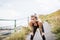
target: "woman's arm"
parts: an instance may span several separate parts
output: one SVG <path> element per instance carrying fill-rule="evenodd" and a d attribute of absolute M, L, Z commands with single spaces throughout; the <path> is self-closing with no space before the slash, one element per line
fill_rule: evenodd
<path fill-rule="evenodd" d="M 29 22 L 29 27 L 32 33 L 33 29 L 32 26 L 32 22 Z"/>
<path fill-rule="evenodd" d="M 29 26 L 32 27 L 32 22 L 29 22 Z"/>
<path fill-rule="evenodd" d="M 44 23 L 38 22 L 40 31 L 41 35 L 44 35 L 44 31 L 43 24 Z"/>

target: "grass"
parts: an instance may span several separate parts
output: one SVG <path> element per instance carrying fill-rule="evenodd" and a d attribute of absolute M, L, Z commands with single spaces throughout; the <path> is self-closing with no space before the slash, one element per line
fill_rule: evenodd
<path fill-rule="evenodd" d="M 39 16 L 42 20 L 42 21 L 46 21 L 51 24 L 52 28 L 51 31 L 52 29 L 52 34 L 53 32 L 56 36 L 56 40 L 60 40 L 60 10 L 59 10 L 55 12 L 54 12 L 51 14 L 47 15 Z"/>
<path fill-rule="evenodd" d="M 30 32 L 30 28 L 28 27 L 22 27 L 20 32 L 16 32 L 12 34 L 8 37 L 3 40 L 26 40 L 25 37 L 26 39 L 26 34 L 27 36 Z"/>
<path fill-rule="evenodd" d="M 60 19 L 59 21 L 57 19 L 57 21 L 54 25 L 53 23 L 54 28 L 53 26 L 52 31 L 55 35 L 56 33 L 56 40 L 60 40 Z"/>

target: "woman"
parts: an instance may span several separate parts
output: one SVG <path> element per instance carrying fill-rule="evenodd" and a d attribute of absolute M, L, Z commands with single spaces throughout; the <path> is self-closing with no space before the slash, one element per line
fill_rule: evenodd
<path fill-rule="evenodd" d="M 38 27 L 40 29 L 40 33 L 42 37 L 43 40 L 45 40 L 44 29 L 43 28 L 43 24 L 37 20 L 39 19 L 34 15 L 32 15 L 31 18 L 31 20 L 29 24 L 32 30 L 32 34 L 31 35 L 30 40 L 33 40 L 35 33 Z"/>

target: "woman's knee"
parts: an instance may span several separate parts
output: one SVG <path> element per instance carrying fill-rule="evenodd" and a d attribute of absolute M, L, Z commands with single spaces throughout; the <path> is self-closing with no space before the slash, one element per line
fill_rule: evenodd
<path fill-rule="evenodd" d="M 31 35 L 34 35 L 33 31 L 32 33 L 31 31 Z"/>

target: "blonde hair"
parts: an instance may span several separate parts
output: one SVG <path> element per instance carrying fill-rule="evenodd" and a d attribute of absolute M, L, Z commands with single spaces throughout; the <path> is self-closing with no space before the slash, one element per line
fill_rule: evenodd
<path fill-rule="evenodd" d="M 37 16 L 33 15 L 31 15 L 31 17 L 35 17 L 37 21 L 37 18 L 38 20 Z"/>

